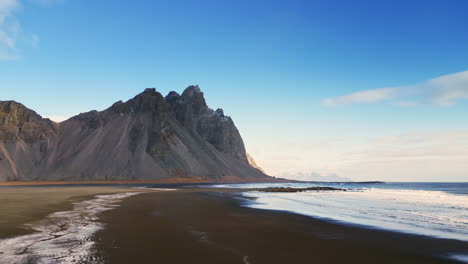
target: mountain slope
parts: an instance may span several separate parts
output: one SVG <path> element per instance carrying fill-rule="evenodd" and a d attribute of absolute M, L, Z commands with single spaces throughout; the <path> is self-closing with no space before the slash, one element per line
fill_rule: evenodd
<path fill-rule="evenodd" d="M 249 153 L 246 154 L 248 162 L 252 167 L 253 167 L 259 170 L 263 173 L 265 173 L 265 172 L 261 167 L 256 164 L 255 160 L 251 157 Z"/>
<path fill-rule="evenodd" d="M 173 91 L 164 97 L 154 89 L 148 89 L 124 103 L 120 101 L 103 111 L 93 111 L 75 116 L 61 123 L 56 123 L 41 117 L 33 111 L 18 103 L 11 101 L 0 102 L 0 181 L 61 180 L 131 180 L 177 178 L 196 178 L 216 181 L 231 180 L 237 181 L 271 179 L 262 172 L 248 164 L 243 141 L 231 118 L 224 115 L 221 109 L 214 111 L 207 106 L 203 94 L 197 86 L 190 86 L 180 95 Z"/>

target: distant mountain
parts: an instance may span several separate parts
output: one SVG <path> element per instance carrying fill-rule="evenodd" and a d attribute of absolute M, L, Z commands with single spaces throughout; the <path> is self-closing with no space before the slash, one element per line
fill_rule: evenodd
<path fill-rule="evenodd" d="M 225 115 L 221 109 L 213 110 L 208 107 L 198 86 L 190 86 L 181 95 L 171 91 L 165 98 L 154 89 L 148 89 L 126 102 L 119 101 L 104 111 L 92 111 L 80 114 L 60 123 L 43 118 L 35 112 L 14 101 L 0 101 L 0 181 L 88 180 L 138 180 L 171 178 L 176 179 L 195 179 L 220 181 L 269 180 L 273 179 L 249 164 L 243 141 L 231 118 Z"/>

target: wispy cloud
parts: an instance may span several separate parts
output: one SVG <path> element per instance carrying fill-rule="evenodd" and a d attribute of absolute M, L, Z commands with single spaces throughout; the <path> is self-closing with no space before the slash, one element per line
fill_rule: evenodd
<path fill-rule="evenodd" d="M 434 103 L 439 105 L 446 106 L 454 105 L 457 100 L 464 99 L 468 99 L 468 70 L 463 72 L 457 73 L 443 76 L 430 80 L 426 83 L 428 92 L 429 99 Z"/>
<path fill-rule="evenodd" d="M 388 136 L 377 138 L 370 141 L 367 147 L 354 153 L 348 153 L 349 157 L 353 155 L 357 158 L 355 160 L 361 163 L 367 163 L 378 162 L 382 163 L 400 161 L 425 160 L 431 160 L 436 162 L 442 160 L 468 160 L 468 131 L 450 131 L 428 132 L 420 131 L 400 135 Z"/>
<path fill-rule="evenodd" d="M 14 12 L 20 7 L 20 3 L 16 0 L 0 0 L 0 60 L 11 60 L 16 58 L 15 52 L 16 50 L 16 43 L 21 30 L 20 24 L 14 15 Z"/>
<path fill-rule="evenodd" d="M 37 48 L 39 41 L 39 36 L 36 34 L 23 32 L 20 21 L 16 15 L 22 8 L 22 4 L 20 0 L 0 0 L 0 61 L 14 60 L 20 57 L 20 49 L 26 46 Z M 38 5 L 49 6 L 54 4 L 63 2 L 63 0 L 30 0 L 28 1 Z"/>
<path fill-rule="evenodd" d="M 417 101 L 409 100 L 403 100 L 399 101 L 393 101 L 389 103 L 392 105 L 402 107 L 412 107 L 420 105 L 421 103 Z"/>
<path fill-rule="evenodd" d="M 468 71 L 445 75 L 417 84 L 406 86 L 383 88 L 359 91 L 349 94 L 341 96 L 322 100 L 323 106 L 337 106 L 364 103 L 370 103 L 387 102 L 393 105 L 406 107 L 411 106 L 415 106 L 424 103 L 428 103 L 441 106 L 451 106 L 456 104 L 458 100 L 468 99 Z"/>
<path fill-rule="evenodd" d="M 355 92 L 350 94 L 337 97 L 324 99 L 322 102 L 325 106 L 334 106 L 354 104 L 361 103 L 373 103 L 392 99 L 397 98 L 400 93 L 402 89 L 399 87 L 395 87 L 393 88 L 383 88 L 370 90 L 366 90 Z"/>
<path fill-rule="evenodd" d="M 2 24 L 5 22 L 6 18 L 12 14 L 15 9 L 19 7 L 19 2 L 16 0 L 0 0 L 0 23 Z"/>

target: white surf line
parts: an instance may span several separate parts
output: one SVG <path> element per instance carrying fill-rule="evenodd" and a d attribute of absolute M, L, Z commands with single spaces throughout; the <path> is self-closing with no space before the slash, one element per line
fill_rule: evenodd
<path fill-rule="evenodd" d="M 120 202 L 126 198 L 143 192 L 130 192 L 125 193 L 102 195 L 96 195 L 94 199 L 74 203 L 74 209 L 70 211 L 57 212 L 49 215 L 44 219 L 30 225 L 36 232 L 32 234 L 9 238 L 0 240 L 0 263 L 19 264 L 27 263 L 48 264 L 96 263 L 102 262 L 95 256 L 93 236 L 96 232 L 104 227 L 103 223 L 98 222 L 98 214 L 105 211 L 118 207 Z"/>
<path fill-rule="evenodd" d="M 459 261 L 463 263 L 468 263 L 468 255 L 456 254 L 451 254 L 453 255 L 449 255 L 449 258 Z"/>

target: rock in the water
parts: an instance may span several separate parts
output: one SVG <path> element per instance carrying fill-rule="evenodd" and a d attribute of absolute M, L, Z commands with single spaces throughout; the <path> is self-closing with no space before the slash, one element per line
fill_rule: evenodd
<path fill-rule="evenodd" d="M 322 187 L 317 187 L 298 188 L 288 187 L 272 187 L 255 189 L 256 191 L 269 192 L 287 192 L 285 193 L 294 192 L 315 191 L 348 191 L 345 189 L 330 187 Z"/>

